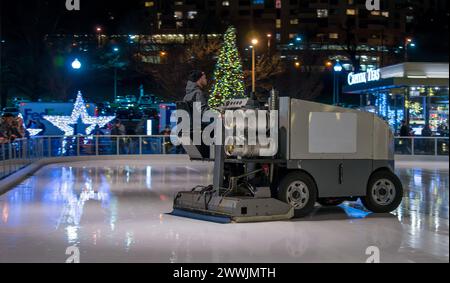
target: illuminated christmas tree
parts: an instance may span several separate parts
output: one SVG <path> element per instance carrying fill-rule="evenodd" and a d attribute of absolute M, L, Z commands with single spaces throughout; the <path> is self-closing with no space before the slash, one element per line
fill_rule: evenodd
<path fill-rule="evenodd" d="M 226 101 L 236 97 L 245 97 L 244 75 L 241 60 L 236 43 L 236 30 L 234 27 L 230 27 L 226 32 L 224 38 L 224 42 L 218 60 L 214 74 L 214 83 L 211 96 L 208 104 L 212 107 L 216 107 L 222 105 Z"/>

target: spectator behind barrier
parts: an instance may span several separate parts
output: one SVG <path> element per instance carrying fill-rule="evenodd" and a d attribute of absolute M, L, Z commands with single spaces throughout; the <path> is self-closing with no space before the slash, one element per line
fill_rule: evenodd
<path fill-rule="evenodd" d="M 17 139 L 24 138 L 25 136 L 25 129 L 23 125 L 23 120 L 20 118 L 13 115 L 9 113 L 5 113 L 2 117 L 0 121 L 0 141 L 1 143 L 5 143 L 12 142 Z"/>

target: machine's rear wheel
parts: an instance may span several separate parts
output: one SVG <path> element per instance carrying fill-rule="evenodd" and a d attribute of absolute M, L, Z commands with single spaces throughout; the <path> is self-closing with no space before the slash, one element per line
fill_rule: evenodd
<path fill-rule="evenodd" d="M 389 213 L 397 209 L 400 205 L 402 201 L 403 197 L 403 188 L 402 184 L 400 180 L 395 174 L 387 170 L 378 172 L 372 175 L 368 185 L 366 197 L 361 199 L 364 206 L 371 211 L 377 213 Z"/>
<path fill-rule="evenodd" d="M 289 204 L 294 207 L 295 211 L 295 218 L 303 217 L 309 215 L 313 211 L 317 198 L 317 188 L 314 182 L 311 177 L 306 174 L 302 172 L 294 172 L 287 175 L 281 182 L 279 186 L 278 194 L 278 198 L 282 201 Z"/>

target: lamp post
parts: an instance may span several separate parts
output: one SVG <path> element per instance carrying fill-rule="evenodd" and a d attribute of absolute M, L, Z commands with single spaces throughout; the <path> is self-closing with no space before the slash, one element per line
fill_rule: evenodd
<path fill-rule="evenodd" d="M 268 44 L 268 52 L 270 55 L 271 51 L 271 46 L 272 34 L 268 33 L 270 34 L 267 34 Z"/>
<path fill-rule="evenodd" d="M 165 59 L 167 56 L 168 55 L 166 51 L 161 51 L 160 54 L 160 61 L 161 63 L 165 63 Z"/>
<path fill-rule="evenodd" d="M 118 47 L 114 47 L 113 50 L 113 52 L 117 54 L 117 56 L 114 62 L 114 101 L 115 103 L 117 99 L 118 89 L 118 69 L 117 62 L 119 58 L 119 54 L 118 54 L 120 50 Z"/>
<path fill-rule="evenodd" d="M 412 38 L 406 38 L 405 40 L 404 47 L 405 63 L 408 62 L 409 58 L 409 54 L 408 53 L 409 47 L 414 47 L 415 45 L 415 43 L 414 43 Z"/>
<path fill-rule="evenodd" d="M 340 102 L 340 74 L 343 70 L 343 67 L 339 61 L 336 61 L 336 62 L 333 68 L 334 85 L 333 90 L 334 88 L 333 103 L 334 105 L 338 105 Z"/>
<path fill-rule="evenodd" d="M 257 43 L 258 45 L 258 40 L 256 39 L 252 39 L 251 44 L 252 42 L 252 93 L 255 94 L 256 94 L 256 49 L 255 51 Z"/>
<path fill-rule="evenodd" d="M 97 34 L 98 48 L 102 47 L 101 46 L 101 42 L 102 32 L 103 31 L 102 27 L 98 26 L 95 29 L 95 30 Z"/>

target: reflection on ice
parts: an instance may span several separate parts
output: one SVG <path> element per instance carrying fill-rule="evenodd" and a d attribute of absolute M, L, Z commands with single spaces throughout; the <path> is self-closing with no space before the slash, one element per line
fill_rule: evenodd
<path fill-rule="evenodd" d="M 343 209 L 349 218 L 358 219 L 362 219 L 366 218 L 373 213 L 366 211 L 362 208 L 358 209 L 351 206 L 347 204 L 348 205 L 344 205 L 338 206 Z"/>
<path fill-rule="evenodd" d="M 293 221 L 267 223 L 224 225 L 173 217 L 166 214 L 171 211 L 173 197 L 176 192 L 198 185 L 208 185 L 212 179 L 212 169 L 208 164 L 149 162 L 132 160 L 79 163 L 46 167 L 12 191 L 0 198 L 0 261 L 39 262 L 64 262 L 66 248 L 74 245 L 80 248 L 83 262 L 268 262 L 366 262 L 366 247 L 375 246 L 380 248 L 383 262 L 448 262 L 448 170 L 429 168 L 401 166 L 398 172 L 405 186 L 405 198 L 401 208 L 392 215 L 376 215 L 369 213 L 358 203 L 349 203 L 333 208 L 318 208 L 310 217 Z"/>
<path fill-rule="evenodd" d="M 2 221 L 5 225 L 8 221 L 9 217 L 9 204 L 7 203 L 3 206 L 2 213 Z"/>

